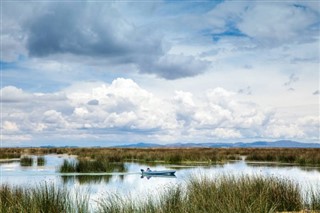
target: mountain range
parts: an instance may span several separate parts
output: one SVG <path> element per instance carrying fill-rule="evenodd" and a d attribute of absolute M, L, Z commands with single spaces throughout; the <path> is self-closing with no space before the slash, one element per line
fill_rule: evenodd
<path fill-rule="evenodd" d="M 179 143 L 160 145 L 162 144 L 148 143 L 140 143 L 124 145 L 115 146 L 113 147 L 122 148 L 160 148 L 158 147 L 167 148 L 177 148 L 182 147 L 180 148 L 196 147 L 217 148 L 320 148 L 320 143 L 305 143 L 288 140 L 281 140 L 272 142 L 263 141 L 259 141 L 247 143 L 246 142 L 226 143 Z"/>

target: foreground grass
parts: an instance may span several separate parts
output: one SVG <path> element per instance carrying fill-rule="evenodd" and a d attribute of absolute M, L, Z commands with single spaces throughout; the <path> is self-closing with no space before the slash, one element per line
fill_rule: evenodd
<path fill-rule="evenodd" d="M 33 188 L 25 188 L 6 185 L 0 186 L 0 213 L 14 213 L 18 212 L 29 213 L 46 213 L 44 212 L 57 213 L 65 212 L 76 213 L 89 212 L 88 203 L 88 198 L 86 197 L 77 196 L 76 199 L 64 188 L 58 188 L 53 185 L 43 184 Z"/>
<path fill-rule="evenodd" d="M 232 213 L 236 212 L 241 213 L 265 212 L 266 213 L 288 211 L 299 211 L 306 208 L 316 210 L 320 210 L 319 203 L 319 192 L 312 192 L 314 199 L 307 201 L 304 200 L 298 186 L 289 180 L 273 178 L 252 177 L 244 176 L 240 178 L 236 178 L 232 176 L 224 176 L 214 180 L 204 177 L 200 179 L 196 178 L 191 179 L 187 184 L 186 191 L 178 186 L 168 188 L 164 194 L 160 195 L 156 201 L 150 199 L 142 203 L 137 203 L 132 199 L 125 199 L 114 196 L 100 200 L 99 212 L 131 212 L 166 213 L 204 213 L 211 212 Z"/>
<path fill-rule="evenodd" d="M 308 200 L 301 193 L 298 185 L 289 180 L 274 178 L 255 177 L 243 176 L 237 178 L 233 176 L 222 176 L 212 180 L 204 176 L 202 177 L 192 178 L 187 182 L 185 187 L 174 185 L 167 188 L 161 195 L 150 195 L 148 199 L 138 201 L 131 197 L 124 198 L 114 194 L 96 200 L 96 209 L 89 209 L 89 197 L 73 196 L 65 189 L 56 187 L 53 185 L 44 184 L 33 188 L 26 188 L 4 185 L 0 186 L 0 213 L 23 212 L 67 212 L 76 213 L 87 212 L 130 213 L 134 212 L 139 213 L 206 213 L 210 212 L 225 213 L 254 213 L 258 212 L 263 213 L 281 212 L 288 211 L 299 211 L 304 209 L 315 210 L 320 210 L 320 190 L 310 190 Z"/>

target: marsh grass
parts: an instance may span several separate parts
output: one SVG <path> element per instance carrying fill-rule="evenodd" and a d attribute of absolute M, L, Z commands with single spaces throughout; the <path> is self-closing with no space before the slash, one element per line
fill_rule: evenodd
<path fill-rule="evenodd" d="M 307 198 L 309 198 L 309 201 L 307 203 L 308 208 L 314 210 L 319 210 L 320 213 L 320 188 L 318 191 L 312 188 L 311 188 L 307 194 Z"/>
<path fill-rule="evenodd" d="M 21 158 L 20 161 L 20 165 L 23 166 L 32 166 L 33 164 L 33 158 L 31 157 L 25 156 Z"/>
<path fill-rule="evenodd" d="M 319 196 L 319 192 L 312 192 L 313 198 L 309 201 L 304 201 L 298 185 L 289 180 L 276 178 L 272 177 L 268 178 L 243 176 L 239 178 L 232 176 L 222 176 L 216 179 L 210 179 L 204 176 L 199 178 L 191 178 L 187 183 L 185 188 L 178 186 L 169 187 L 158 197 L 154 199 L 149 198 L 144 201 L 136 203 L 130 198 L 122 198 L 113 196 L 106 198 L 102 198 L 99 202 L 99 212 L 113 212 L 164 213 L 205 213 L 209 212 L 226 213 L 231 213 L 235 212 L 244 213 L 254 213 L 256 212 L 267 213 L 289 211 L 299 211 L 307 207 L 314 210 L 320 210 L 318 204 Z"/>
<path fill-rule="evenodd" d="M 0 187 L 0 213 L 31 212 L 29 213 L 38 212 L 62 213 L 60 212 L 80 213 L 89 212 L 88 202 L 88 198 L 78 195 L 74 197 L 64 188 L 59 188 L 46 183 L 32 188 L 14 187 L 16 186 L 2 185 Z"/>
<path fill-rule="evenodd" d="M 305 148 L 301 148 L 283 149 L 280 148 L 276 149 L 252 149 L 252 152 L 248 152 L 246 160 L 251 161 L 257 161 L 278 162 L 284 163 L 297 164 L 302 166 L 309 165 L 320 166 L 320 149 L 318 148 L 311 148 L 309 149 Z"/>
<path fill-rule="evenodd" d="M 0 148 L 0 158 L 12 158 L 27 154 L 32 155 L 40 155 L 53 153 L 58 154 L 63 154 L 76 155 L 80 158 L 98 159 L 103 158 L 109 162 L 129 162 L 133 161 L 152 162 L 160 161 L 167 163 L 203 162 L 211 163 L 222 162 L 230 160 L 240 160 L 240 156 L 247 156 L 246 160 L 251 161 L 261 161 L 274 162 L 289 163 L 301 165 L 320 165 L 320 148 Z"/>
<path fill-rule="evenodd" d="M 319 202 L 320 196 L 320 190 L 310 190 L 308 198 L 303 197 L 298 185 L 290 180 L 271 177 L 249 176 L 221 176 L 214 179 L 207 176 L 189 178 L 184 186 L 180 185 L 173 185 L 167 186 L 163 192 L 158 195 L 144 194 L 148 198 L 137 200 L 129 196 L 123 197 L 117 194 L 108 194 L 96 200 L 96 209 L 90 209 L 89 204 L 89 198 L 86 193 L 77 193 L 73 196 L 66 188 L 58 187 L 45 183 L 32 188 L 3 185 L 0 186 L 0 213 L 27 212 L 48 212 L 57 213 L 63 212 L 80 213 L 84 212 L 119 213 L 204 213 L 212 212 L 223 213 L 253 213 L 292 212 L 307 209 L 316 211 L 320 210 Z"/>
<path fill-rule="evenodd" d="M 103 159 L 96 160 L 86 159 L 80 159 L 77 161 L 72 161 L 64 160 L 64 161 L 59 170 L 62 173 L 87 173 L 96 172 L 94 173 L 103 172 L 126 172 L 127 170 L 126 166 L 122 163 L 116 163 L 107 161 L 109 160 Z"/>
<path fill-rule="evenodd" d="M 9 152 L 2 153 L 4 152 L 0 152 L 0 159 L 5 159 L 20 158 L 21 156 L 21 154 L 19 153 L 14 153 L 16 152 L 10 153 L 11 152 L 7 153 Z"/>
<path fill-rule="evenodd" d="M 38 156 L 37 159 L 37 166 L 44 166 L 46 162 L 44 156 Z"/>

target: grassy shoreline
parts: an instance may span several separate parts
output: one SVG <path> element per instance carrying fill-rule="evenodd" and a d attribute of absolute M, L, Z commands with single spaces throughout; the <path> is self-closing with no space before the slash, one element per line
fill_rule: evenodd
<path fill-rule="evenodd" d="M 0 185 L 0 213 L 23 212 L 84 212 L 111 213 L 115 212 L 130 213 L 196 213 L 215 212 L 219 213 L 244 212 L 249 213 L 257 212 L 266 213 L 290 211 L 300 211 L 306 209 L 320 211 L 320 188 L 310 190 L 307 199 L 301 192 L 298 185 L 290 180 L 273 177 L 243 176 L 237 178 L 234 176 L 223 176 L 213 179 L 206 176 L 198 176 L 187 180 L 185 186 L 177 185 L 173 185 L 167 188 L 157 196 L 151 194 L 149 199 L 145 199 L 141 201 L 137 201 L 134 197 L 121 197 L 116 194 L 101 197 L 97 200 L 93 201 L 87 196 L 80 193 L 73 195 L 65 188 L 60 188 L 53 185 L 44 184 L 33 187 L 23 187 L 4 185 Z M 90 202 L 95 202 L 96 209 L 90 209 Z"/>
<path fill-rule="evenodd" d="M 85 159 L 98 160 L 102 159 L 109 162 L 161 162 L 170 164 L 181 163 L 190 163 L 201 162 L 210 164 L 211 163 L 221 163 L 232 160 L 240 160 L 242 156 L 246 156 L 246 162 L 272 162 L 287 163 L 304 166 L 320 166 L 320 148 L 139 148 L 141 149 L 135 148 L 0 148 L 0 159 L 6 159 L 15 158 L 26 155 L 63 154 L 76 155 L 80 159 Z"/>

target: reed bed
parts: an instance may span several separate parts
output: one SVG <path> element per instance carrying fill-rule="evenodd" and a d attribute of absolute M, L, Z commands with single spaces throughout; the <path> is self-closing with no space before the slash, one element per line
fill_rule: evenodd
<path fill-rule="evenodd" d="M 81 173 L 102 172 L 126 172 L 127 168 L 125 167 L 124 163 L 112 162 L 107 161 L 109 160 L 103 159 L 96 160 L 86 159 L 81 159 L 77 161 L 72 161 L 64 160 L 64 161 L 59 170 L 62 173 Z"/>
<path fill-rule="evenodd" d="M 258 212 L 263 213 L 267 213 L 289 211 L 299 211 L 306 208 L 313 210 L 320 210 L 319 206 L 316 206 L 318 201 L 313 200 L 305 201 L 303 197 L 298 185 L 289 180 L 274 178 L 253 177 L 245 176 L 238 178 L 231 176 L 223 176 L 214 180 L 206 177 L 196 178 L 192 178 L 188 181 L 185 189 L 179 186 L 175 186 L 168 188 L 165 192 L 155 199 L 151 198 L 141 202 L 136 202 L 130 198 L 123 198 L 115 196 L 99 199 L 99 212 L 121 212 L 125 213 L 129 212 L 144 213 L 202 213 L 212 212 L 223 213 L 254 213 Z M 319 192 L 312 191 L 312 194 L 316 200 Z"/>
<path fill-rule="evenodd" d="M 23 166 L 32 166 L 33 164 L 33 158 L 28 156 L 25 156 L 21 158 L 20 161 L 20 165 Z"/>
<path fill-rule="evenodd" d="M 21 156 L 21 150 L 20 148 L 16 149 L 18 148 L 2 148 L 1 146 L 0 151 L 0 159 L 5 159 L 20 158 Z"/>
<path fill-rule="evenodd" d="M 251 152 L 246 153 L 247 157 L 246 160 L 249 161 L 258 161 L 275 162 L 288 163 L 302 165 L 302 166 L 307 165 L 311 165 L 320 166 L 320 149 L 315 148 L 313 149 L 260 149 L 256 150 L 256 149 Z"/>
<path fill-rule="evenodd" d="M 38 156 L 37 159 L 37 166 L 44 166 L 46 162 L 45 158 L 43 157 L 45 156 Z"/>
<path fill-rule="evenodd" d="M 209 163 L 222 162 L 230 160 L 239 160 L 241 156 L 247 156 L 246 161 L 259 161 L 288 163 L 302 165 L 311 165 L 320 166 L 320 148 L 0 148 L 0 158 L 8 158 L 27 154 L 32 155 L 39 155 L 55 153 L 56 154 L 63 154 L 76 155 L 80 158 L 85 158 L 98 159 L 103 158 L 110 162 L 123 162 L 134 161 L 153 162 L 158 161 L 168 163 L 179 163 L 198 162 Z"/>
<path fill-rule="evenodd" d="M 108 213 L 204 213 L 212 212 L 223 213 L 231 213 L 235 212 L 244 213 L 254 213 L 258 212 L 263 213 L 300 211 L 305 209 L 317 211 L 320 211 L 319 201 L 320 189 L 316 189 L 310 190 L 308 197 L 303 196 L 298 185 L 290 180 L 272 177 L 248 176 L 234 177 L 236 176 L 221 176 L 214 179 L 204 176 L 193 177 L 186 181 L 186 185 L 172 185 L 167 187 L 164 192 L 158 195 L 149 195 L 147 199 L 141 200 L 137 200 L 132 197 L 122 197 L 116 194 L 110 194 L 91 202 L 96 202 L 96 209 L 90 209 L 89 200 L 89 196 L 81 196 L 81 194 L 72 195 L 66 188 L 59 187 L 45 183 L 34 187 L 21 187 L 5 185 L 0 185 L 0 213 L 27 212 L 59 212 L 83 213 L 87 212 Z"/>
<path fill-rule="evenodd" d="M 78 213 L 82 213 L 89 212 L 88 198 L 80 196 L 73 196 L 69 193 L 67 189 L 63 188 L 59 188 L 46 183 L 33 188 L 26 188 L 14 186 L 4 185 L 0 185 L 0 213 L 8 213 L 23 212 L 27 213 L 42 212 L 59 213 L 63 212 Z"/>

